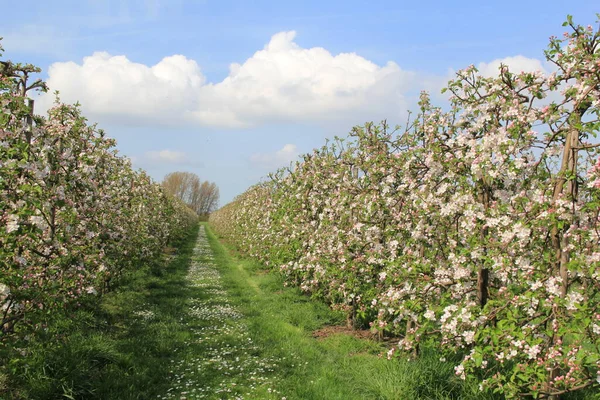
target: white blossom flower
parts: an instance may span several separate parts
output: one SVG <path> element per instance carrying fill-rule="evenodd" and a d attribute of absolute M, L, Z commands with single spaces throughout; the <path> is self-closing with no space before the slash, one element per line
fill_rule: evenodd
<path fill-rule="evenodd" d="M 566 306 L 567 310 L 574 311 L 577 309 L 575 305 L 580 304 L 583 302 L 584 298 L 582 294 L 578 292 L 572 292 L 567 295 L 567 304 Z"/>
<path fill-rule="evenodd" d="M 10 288 L 6 285 L 2 283 L 0 283 L 0 300 L 2 300 L 9 296 L 10 294 Z"/>
<path fill-rule="evenodd" d="M 85 289 L 86 291 L 86 293 L 90 294 L 97 295 L 97 290 L 92 286 L 90 286 Z"/>
<path fill-rule="evenodd" d="M 16 231 L 19 227 L 19 217 L 16 215 L 10 215 L 6 223 L 6 229 L 7 233 L 10 233 Z"/>
<path fill-rule="evenodd" d="M 455 372 L 455 374 L 464 380 L 466 377 L 464 370 L 464 366 L 461 364 L 454 368 Z"/>
<path fill-rule="evenodd" d="M 533 346 L 526 345 L 524 351 L 525 349 L 525 352 L 528 356 L 529 359 L 535 359 L 540 352 L 541 350 L 539 345 L 537 344 Z"/>
<path fill-rule="evenodd" d="M 429 320 L 434 321 L 436 319 L 434 310 L 429 309 L 424 313 L 424 317 Z"/>
<path fill-rule="evenodd" d="M 463 336 L 466 343 L 469 344 L 473 343 L 474 342 L 474 338 L 475 332 L 471 330 L 463 332 Z"/>

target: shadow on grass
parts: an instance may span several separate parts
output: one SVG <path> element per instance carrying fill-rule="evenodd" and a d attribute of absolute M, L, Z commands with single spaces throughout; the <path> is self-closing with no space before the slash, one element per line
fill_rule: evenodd
<path fill-rule="evenodd" d="M 167 391 L 171 385 L 169 374 L 171 361 L 185 352 L 185 342 L 190 338 L 190 330 L 186 325 L 185 312 L 188 299 L 199 295 L 198 288 L 189 287 L 185 278 L 198 232 L 196 228 L 178 247 L 178 251 L 169 261 L 142 268 L 125 276 L 117 290 L 104 296 L 97 304 L 90 305 L 67 315 L 56 314 L 46 320 L 47 328 L 36 333 L 35 338 L 3 350 L 1 356 L 10 361 L 6 364 L 4 389 L 0 386 L 0 399 L 145 399 L 156 398 Z"/>

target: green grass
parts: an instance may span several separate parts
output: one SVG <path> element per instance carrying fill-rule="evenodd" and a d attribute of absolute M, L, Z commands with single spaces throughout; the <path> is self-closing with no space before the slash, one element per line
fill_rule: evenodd
<path fill-rule="evenodd" d="M 189 399 L 198 398 L 221 399 L 307 399 L 324 400 L 345 399 L 488 399 L 501 398 L 479 392 L 476 384 L 461 381 L 454 374 L 455 360 L 441 363 L 439 353 L 426 347 L 417 360 L 404 359 L 386 360 L 387 348 L 381 343 L 341 333 L 318 339 L 313 337 L 313 332 L 323 327 L 345 325 L 345 317 L 318 301 L 312 300 L 295 288 L 285 288 L 280 276 L 247 259 L 236 257 L 207 229 L 207 236 L 193 232 L 170 261 L 144 267 L 124 278 L 118 290 L 107 295 L 97 305 L 90 305 L 68 315 L 57 314 L 48 320 L 47 328 L 37 333 L 34 339 L 0 350 L 0 399 Z M 584 393 L 569 398 L 586 398 Z"/>
<path fill-rule="evenodd" d="M 168 361 L 183 348 L 190 333 L 180 315 L 194 289 L 187 287 L 185 277 L 195 240 L 196 232 L 192 232 L 187 240 L 180 245 L 177 254 L 170 262 L 152 266 L 146 266 L 126 276 L 118 289 L 108 294 L 97 304 L 67 315 L 55 314 L 47 322 L 47 330 L 37 332 L 34 338 L 2 350 L 0 357 L 11 362 L 6 363 L 4 373 L 5 378 L 4 391 L 0 385 L 0 399 L 145 399 L 156 398 L 170 387 Z M 144 318 L 144 313 L 151 310 L 153 317 Z M 24 355 L 18 352 L 19 348 L 24 350 Z"/>

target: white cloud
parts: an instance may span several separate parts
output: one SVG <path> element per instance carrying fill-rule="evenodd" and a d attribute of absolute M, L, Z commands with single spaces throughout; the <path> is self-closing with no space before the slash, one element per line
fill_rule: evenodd
<path fill-rule="evenodd" d="M 349 113 L 370 108 L 394 106 L 403 101 L 403 90 L 409 85 L 412 74 L 401 70 L 397 63 L 390 62 L 381 67 L 354 53 L 344 53 L 333 55 L 325 49 L 317 47 L 308 49 L 302 48 L 294 42 L 295 31 L 275 34 L 264 49 L 255 53 L 252 57 L 242 64 L 231 64 L 229 76 L 218 84 L 204 86 L 202 97 L 209 98 L 217 105 L 220 112 L 225 111 L 236 118 L 238 123 L 254 124 L 267 120 L 334 119 L 339 117 L 339 113 Z M 202 110 L 201 120 L 214 110 Z"/>
<path fill-rule="evenodd" d="M 250 158 L 251 163 L 258 166 L 269 168 L 276 168 L 288 165 L 297 159 L 300 153 L 299 152 L 296 145 L 292 144 L 286 144 L 280 149 L 273 153 L 259 153 L 253 154 Z"/>
<path fill-rule="evenodd" d="M 205 80 L 196 62 L 180 55 L 168 56 L 152 67 L 130 61 L 124 56 L 112 56 L 105 52 L 96 52 L 91 56 L 85 57 L 81 65 L 73 62 L 53 63 L 48 70 L 49 78 L 47 82 L 51 90 L 59 90 L 62 101 L 70 102 L 80 101 L 85 111 L 93 116 L 103 116 L 134 119 L 141 125 L 151 124 L 157 122 L 172 124 L 180 123 L 185 116 L 185 111 L 194 100 L 196 94 Z M 48 94 L 41 98 L 42 108 L 49 106 L 52 96 Z"/>
<path fill-rule="evenodd" d="M 196 62 L 180 55 L 166 57 L 153 67 L 133 62 L 124 56 L 113 56 L 104 52 L 97 52 L 83 59 L 83 63 L 61 62 L 52 64 L 49 70 L 48 84 L 52 90 L 60 90 L 62 100 L 68 102 L 80 101 L 86 114 L 103 120 L 128 118 L 141 125 L 158 122 L 171 125 L 192 124 L 222 127 L 248 127 L 274 121 L 313 120 L 331 120 L 361 112 L 366 115 L 375 112 L 383 114 L 387 111 L 397 112 L 405 109 L 405 92 L 412 84 L 414 73 L 402 70 L 394 61 L 380 66 L 354 53 L 333 54 L 322 48 L 302 48 L 294 42 L 295 32 L 282 32 L 273 36 L 267 45 L 242 64 L 231 64 L 229 75 L 219 83 L 207 83 Z M 47 108 L 51 103 L 48 95 L 42 102 Z"/>
<path fill-rule="evenodd" d="M 498 76 L 499 70 L 501 64 L 508 65 L 509 71 L 513 73 L 542 71 L 540 72 L 547 73 L 541 61 L 537 59 L 525 57 L 521 55 L 511 57 L 507 57 L 500 59 L 496 59 L 488 63 L 483 62 L 478 64 L 477 68 L 481 75 L 488 77 Z"/>
<path fill-rule="evenodd" d="M 425 88 L 435 95 L 445 83 L 444 77 L 433 77 L 401 69 L 399 65 L 392 61 L 380 66 L 354 53 L 332 54 L 322 47 L 302 48 L 294 40 L 297 33 L 291 31 L 274 34 L 266 45 L 241 64 L 232 63 L 226 78 L 216 83 L 207 82 L 196 62 L 181 55 L 168 56 L 153 66 L 136 63 L 123 56 L 114 56 L 104 52 L 96 52 L 79 63 L 71 62 L 54 63 L 50 66 L 48 84 L 51 90 L 59 90 L 63 101 L 71 103 L 80 100 L 85 114 L 91 119 L 102 123 L 117 122 L 139 125 L 195 125 L 222 128 L 247 128 L 271 122 L 330 122 L 343 121 L 347 125 L 386 118 L 402 119 L 420 91 Z M 500 63 L 506 63 L 514 72 L 544 70 L 541 61 L 521 56 L 515 56 L 478 64 L 481 74 L 488 76 L 496 75 Z M 43 110 L 52 104 L 51 95 L 43 95 L 38 110 Z"/>

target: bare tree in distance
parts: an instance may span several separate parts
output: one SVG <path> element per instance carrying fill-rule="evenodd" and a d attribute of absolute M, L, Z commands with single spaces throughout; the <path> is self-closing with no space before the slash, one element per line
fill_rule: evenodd
<path fill-rule="evenodd" d="M 219 198 L 219 190 L 215 183 L 206 181 L 200 186 L 200 191 L 199 214 L 207 216 L 212 212 L 216 210 L 218 206 Z"/>
<path fill-rule="evenodd" d="M 192 203 L 193 197 L 194 186 L 199 186 L 199 179 L 197 175 L 189 172 L 175 172 L 167 174 L 163 180 L 162 185 L 166 193 L 175 197 L 179 198 L 188 205 Z"/>
<path fill-rule="evenodd" d="M 219 190 L 217 186 L 214 182 L 202 181 L 195 173 L 177 171 L 170 173 L 163 178 L 162 186 L 166 193 L 175 197 L 179 198 L 183 201 L 199 215 L 206 219 L 210 213 L 218 208 L 219 196 Z"/>

